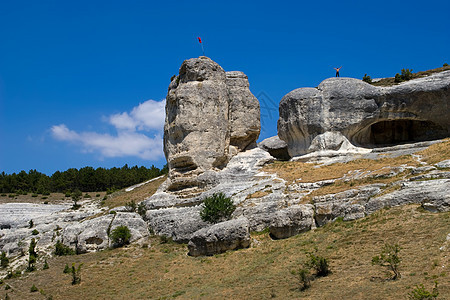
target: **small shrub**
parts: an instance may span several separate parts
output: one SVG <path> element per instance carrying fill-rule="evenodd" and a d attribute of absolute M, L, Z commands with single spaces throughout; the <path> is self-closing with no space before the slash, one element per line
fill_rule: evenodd
<path fill-rule="evenodd" d="M 31 196 L 34 197 L 38 197 L 38 194 L 33 193 Z"/>
<path fill-rule="evenodd" d="M 402 69 L 400 74 L 397 73 L 395 76 L 394 80 L 397 84 L 398 83 L 405 81 L 411 80 L 413 77 L 412 69 Z"/>
<path fill-rule="evenodd" d="M 66 274 L 70 273 L 71 271 L 70 267 L 69 267 L 67 263 L 64 268 L 63 273 Z"/>
<path fill-rule="evenodd" d="M 86 194 L 82 197 L 85 198 L 91 198 L 91 197 L 88 193 L 84 193 Z"/>
<path fill-rule="evenodd" d="M 5 298 L 5 300 L 11 300 L 11 299 L 8 294 L 9 293 L 6 293 Z"/>
<path fill-rule="evenodd" d="M 214 193 L 212 196 L 205 198 L 202 209 L 200 213 L 201 219 L 204 221 L 212 223 L 218 223 L 222 221 L 229 220 L 236 207 L 232 201 L 230 197 L 226 197 L 224 193 L 220 192 L 221 193 Z"/>
<path fill-rule="evenodd" d="M 443 66 L 444 67 L 450 66 L 447 64 L 449 63 L 444 63 Z"/>
<path fill-rule="evenodd" d="M 30 243 L 29 250 L 29 255 L 27 271 L 30 272 L 37 270 L 35 264 L 37 260 L 37 253 L 35 249 L 37 243 L 36 242 L 34 238 L 32 238 Z"/>
<path fill-rule="evenodd" d="M 30 219 L 29 224 L 29 228 L 31 229 L 34 225 L 34 223 L 32 219 Z"/>
<path fill-rule="evenodd" d="M 310 259 L 307 265 L 308 266 L 316 271 L 316 276 L 319 277 L 324 277 L 331 273 L 328 263 L 327 259 L 323 257 L 314 255 L 315 254 L 310 254 Z"/>
<path fill-rule="evenodd" d="M 102 200 L 104 201 L 107 200 L 107 196 L 105 195 Z"/>
<path fill-rule="evenodd" d="M 49 269 L 49 266 L 47 260 L 44 261 L 43 270 Z"/>
<path fill-rule="evenodd" d="M 371 77 L 366 74 L 364 75 L 362 80 L 365 82 L 369 83 L 370 85 L 372 82 L 372 81 Z"/>
<path fill-rule="evenodd" d="M 71 197 L 72 193 L 70 191 L 66 191 L 65 193 L 65 197 L 67 198 Z"/>
<path fill-rule="evenodd" d="M 40 232 L 36 229 L 35 228 L 32 232 L 32 235 L 38 235 L 39 233 Z"/>
<path fill-rule="evenodd" d="M 78 268 L 75 268 L 75 263 L 73 263 L 72 266 L 71 270 L 72 276 L 72 285 L 80 284 L 81 280 L 81 276 L 80 271 L 81 273 L 81 266 L 84 264 L 79 264 Z"/>
<path fill-rule="evenodd" d="M 125 209 L 129 212 L 135 212 L 137 207 L 135 202 L 136 201 L 132 200 L 131 201 L 126 203 L 125 205 Z"/>
<path fill-rule="evenodd" d="M 44 200 L 48 199 L 48 197 L 46 196 L 43 197 L 40 198 Z"/>
<path fill-rule="evenodd" d="M 307 289 L 311 286 L 311 280 L 313 279 L 311 275 L 309 270 L 307 269 L 301 268 L 298 274 L 300 282 L 300 290 L 303 291 Z"/>
<path fill-rule="evenodd" d="M 58 256 L 74 255 L 75 253 L 75 251 L 69 247 L 65 245 L 60 241 L 58 240 L 55 245 L 55 250 L 54 254 Z"/>
<path fill-rule="evenodd" d="M 34 285 L 30 288 L 30 292 L 37 292 L 38 291 L 37 287 L 33 284 Z"/>
<path fill-rule="evenodd" d="M 50 203 L 47 201 L 42 202 L 45 204 L 46 204 Z"/>
<path fill-rule="evenodd" d="M 0 264 L 2 268 L 6 268 L 7 267 L 9 263 L 9 259 L 6 255 L 6 253 L 2 251 L 0 257 Z"/>
<path fill-rule="evenodd" d="M 121 225 L 112 230 L 110 234 L 110 237 L 115 247 L 121 247 L 127 244 L 129 244 L 131 237 L 131 233 L 128 227 L 124 225 Z"/>
<path fill-rule="evenodd" d="M 142 202 L 140 202 L 137 207 L 137 211 L 139 215 L 143 218 L 145 218 L 147 209 L 146 208 L 145 204 Z"/>
<path fill-rule="evenodd" d="M 12 288 L 8 285 L 10 284 L 6 284 L 5 286 L 5 290 L 9 290 Z"/>
<path fill-rule="evenodd" d="M 395 280 L 401 277 L 399 270 L 399 265 L 401 261 L 399 256 L 400 248 L 398 244 L 385 244 L 382 250 L 380 255 L 372 258 L 372 265 L 378 265 L 383 266 L 394 273 L 393 277 L 390 279 Z"/>
<path fill-rule="evenodd" d="M 96 196 L 97 198 L 101 196 L 100 194 L 96 194 L 95 198 Z"/>
<path fill-rule="evenodd" d="M 73 203 L 72 209 L 76 210 L 77 209 L 81 206 L 78 203 L 79 200 L 81 199 L 82 193 L 81 191 L 77 189 L 71 195 Z"/>
<path fill-rule="evenodd" d="M 435 283 L 433 290 L 430 292 L 426 290 L 423 284 L 418 285 L 409 293 L 408 294 L 409 299 L 416 300 L 429 300 L 436 299 L 439 294 L 438 289 L 438 283 L 436 280 Z"/>

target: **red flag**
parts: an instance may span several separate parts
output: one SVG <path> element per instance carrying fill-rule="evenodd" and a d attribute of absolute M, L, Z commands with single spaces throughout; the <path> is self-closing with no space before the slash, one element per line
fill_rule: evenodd
<path fill-rule="evenodd" d="M 200 37 L 198 37 L 199 44 L 200 43 L 202 43 L 202 41 Z"/>

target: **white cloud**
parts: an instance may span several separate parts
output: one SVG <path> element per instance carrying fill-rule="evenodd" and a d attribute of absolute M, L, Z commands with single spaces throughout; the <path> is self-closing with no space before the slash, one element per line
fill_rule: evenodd
<path fill-rule="evenodd" d="M 135 156 L 148 160 L 155 160 L 163 157 L 163 141 L 162 136 L 165 114 L 165 100 L 161 101 L 149 100 L 133 108 L 130 113 L 125 112 L 109 116 L 108 121 L 117 131 L 117 135 L 105 134 L 94 132 L 78 132 L 71 130 L 64 124 L 52 126 L 50 130 L 53 137 L 58 140 L 75 143 L 80 145 L 83 151 L 92 153 L 98 152 L 105 157 L 112 157 Z"/>
<path fill-rule="evenodd" d="M 162 131 L 164 125 L 165 115 L 165 100 L 160 101 L 149 100 L 145 102 L 140 104 L 136 107 L 134 107 L 130 113 L 125 112 L 117 114 L 111 115 L 108 121 L 118 129 L 137 130 L 158 130 Z"/>

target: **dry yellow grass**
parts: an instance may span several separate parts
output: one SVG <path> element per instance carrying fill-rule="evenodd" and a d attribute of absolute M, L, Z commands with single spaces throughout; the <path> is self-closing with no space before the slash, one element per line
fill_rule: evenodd
<path fill-rule="evenodd" d="M 104 205 L 110 208 L 119 207 L 117 206 L 122 206 L 129 202 L 134 201 L 138 203 L 154 194 L 160 185 L 165 181 L 167 177 L 165 176 L 155 180 L 133 190 L 133 192 L 126 192 L 122 190 L 114 193 L 108 196 L 106 200 L 104 201 Z"/>
<path fill-rule="evenodd" d="M 337 163 L 329 165 L 323 165 L 321 166 L 297 161 L 291 162 L 275 162 L 264 167 L 263 170 L 267 172 L 272 172 L 289 182 L 314 182 L 324 180 L 340 178 L 352 171 L 359 170 L 360 172 L 377 171 L 371 174 L 374 175 L 381 175 L 388 172 L 390 167 L 394 167 L 402 165 L 417 166 L 420 164 L 410 156 L 410 155 L 393 158 L 388 157 L 375 160 L 365 159 L 358 159 L 345 163 Z"/>
<path fill-rule="evenodd" d="M 430 146 L 426 149 L 415 154 L 417 154 L 423 156 L 423 161 L 429 164 L 434 164 L 444 160 L 446 160 L 450 158 L 450 139 L 448 138 L 441 143 L 434 144 Z"/>
<path fill-rule="evenodd" d="M 82 255 L 52 258 L 48 260 L 51 269 L 28 273 L 21 278 L 6 280 L 13 290 L 5 291 L 1 286 L 0 297 L 4 298 L 7 291 L 11 299 L 46 299 L 51 296 L 55 299 L 265 299 L 404 299 L 416 284 L 423 284 L 430 290 L 435 279 L 439 282 L 440 299 L 447 299 L 450 295 L 449 264 L 449 244 L 444 252 L 438 249 L 443 246 L 450 227 L 450 213 L 433 214 L 420 210 L 416 204 L 380 211 L 366 218 L 350 222 L 336 222 L 306 233 L 284 240 L 271 240 L 267 233 L 252 235 L 258 242 L 254 247 L 210 257 L 193 258 L 186 255 L 186 245 L 160 244 L 157 238 L 150 238 L 151 249 L 136 246 Z M 333 274 L 312 282 L 311 288 L 302 293 L 299 289 L 299 281 L 295 273 L 307 259 L 307 253 L 317 248 L 317 254 L 328 258 Z M 372 256 L 379 255 L 383 245 L 388 242 L 398 244 L 402 247 L 400 270 L 402 277 L 396 281 L 386 281 L 383 267 L 371 265 Z M 62 273 L 65 264 L 83 263 L 81 271 L 82 280 L 80 285 L 71 286 L 71 276 Z M 29 293 L 33 284 L 44 293 Z"/>

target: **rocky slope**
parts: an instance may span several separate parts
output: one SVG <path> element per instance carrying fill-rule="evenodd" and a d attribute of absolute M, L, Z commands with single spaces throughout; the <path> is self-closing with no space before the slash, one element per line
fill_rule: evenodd
<path fill-rule="evenodd" d="M 259 104 L 250 91 L 246 76 L 240 72 L 226 72 L 208 57 L 186 60 L 180 68 L 180 73 L 170 84 L 167 98 L 164 146 L 169 165 L 169 177 L 152 196 L 143 201 L 146 211 L 143 217 L 124 208 L 116 208 L 117 213 L 110 213 L 98 203 L 86 201 L 80 210 L 49 206 L 39 212 L 24 205 L 15 208 L 22 216 L 14 217 L 11 206 L 0 205 L 0 250 L 17 259 L 15 264 L 25 263 L 28 244 L 32 238 L 38 238 L 38 250 L 44 255 L 50 255 L 57 239 L 80 253 L 100 250 L 112 246 L 107 233 L 118 225 L 126 225 L 131 229 L 133 241 L 144 239 L 152 232 L 189 245 L 190 255 L 206 255 L 249 246 L 249 232 L 268 229 L 274 239 L 286 238 L 321 226 L 337 219 L 352 220 L 364 217 L 382 208 L 412 203 L 421 203 L 424 208 L 435 212 L 450 211 L 450 141 L 444 140 L 414 142 L 416 136 L 419 140 L 440 137 L 448 133 L 448 120 L 442 116 L 448 109 L 448 72 L 382 90 L 348 78 L 326 80 L 316 89 L 297 90 L 286 95 L 280 104 L 280 138 L 272 137 L 254 148 L 259 132 Z M 213 225 L 201 220 L 200 212 L 204 198 L 221 191 L 232 199 L 237 208 L 229 221 Z M 405 125 L 412 130 L 413 142 L 408 143 L 410 136 L 403 139 L 403 130 L 399 137 L 403 144 L 385 147 L 358 148 L 351 143 L 377 142 L 379 137 L 389 144 L 396 141 L 396 130 Z M 277 161 L 314 150 L 318 150 L 285 162 Z M 36 226 L 32 229 L 28 228 L 28 220 L 32 218 Z M 39 232 L 33 235 L 34 228 Z"/>

